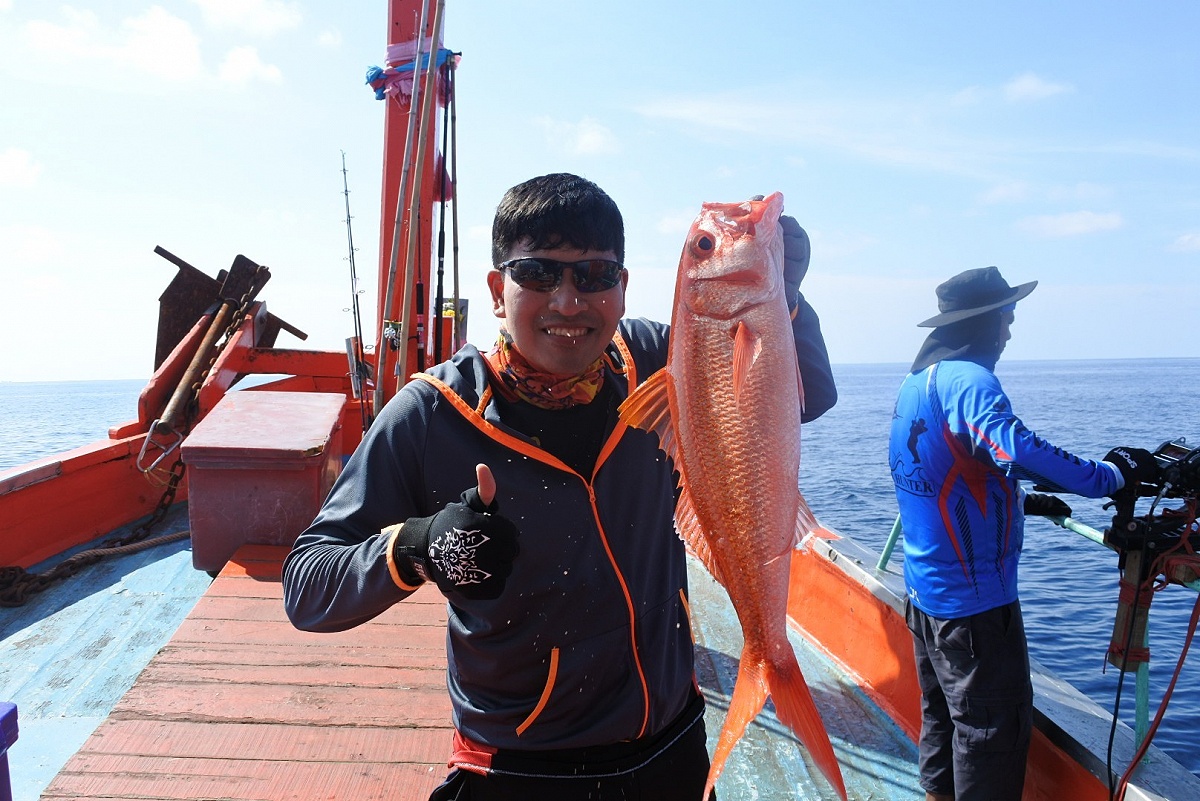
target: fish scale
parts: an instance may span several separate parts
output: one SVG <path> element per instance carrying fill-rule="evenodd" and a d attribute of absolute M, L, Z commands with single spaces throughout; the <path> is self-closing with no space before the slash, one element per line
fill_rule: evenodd
<path fill-rule="evenodd" d="M 706 799 L 734 746 L 771 695 L 779 717 L 809 750 L 824 775 L 844 799 L 844 783 L 831 744 L 787 638 L 786 617 L 791 551 L 815 524 L 798 488 L 802 391 L 782 278 L 782 245 L 777 222 L 784 199 L 778 192 L 763 200 L 736 204 L 706 203 L 690 229 L 680 261 L 667 365 L 635 390 L 620 409 L 627 424 L 654 431 L 679 472 L 681 490 L 675 525 L 690 550 L 728 591 L 745 638 L 733 695 L 716 748 L 705 791 Z"/>

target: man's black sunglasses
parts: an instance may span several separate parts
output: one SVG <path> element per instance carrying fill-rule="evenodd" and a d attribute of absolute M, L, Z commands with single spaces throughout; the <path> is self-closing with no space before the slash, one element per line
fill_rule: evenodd
<path fill-rule="evenodd" d="M 571 268 L 575 288 L 582 293 L 594 293 L 611 289 L 619 283 L 624 266 L 616 261 L 596 259 L 573 262 L 566 262 L 545 258 L 526 257 L 505 261 L 498 265 L 500 272 L 506 272 L 522 288 L 540 292 L 552 292 L 562 284 L 564 268 Z"/>

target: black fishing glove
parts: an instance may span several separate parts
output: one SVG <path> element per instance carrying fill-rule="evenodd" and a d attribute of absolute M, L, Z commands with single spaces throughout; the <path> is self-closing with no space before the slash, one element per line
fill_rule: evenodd
<path fill-rule="evenodd" d="M 784 271 L 785 293 L 789 309 L 793 309 L 797 304 L 800 286 L 808 270 L 811 252 L 810 240 L 806 232 L 792 216 L 782 215 L 779 220 L 784 246 Z"/>
<path fill-rule="evenodd" d="M 1023 508 L 1024 516 L 1045 516 L 1050 517 L 1054 516 L 1069 517 L 1072 511 L 1068 504 L 1056 496 L 1046 494 L 1026 493 Z"/>
<path fill-rule="evenodd" d="M 514 558 L 519 552 L 518 539 L 519 531 L 513 522 L 496 513 L 499 505 L 494 501 L 489 507 L 483 504 L 476 486 L 461 494 L 461 501 L 448 504 L 444 509 L 430 517 L 408 519 L 400 529 L 393 547 L 393 556 L 397 565 L 409 565 L 423 579 L 434 581 L 444 595 L 458 594 L 470 600 L 491 600 L 499 597 L 511 572 Z"/>
<path fill-rule="evenodd" d="M 1161 470 L 1151 452 L 1140 448 L 1120 446 L 1109 451 L 1103 460 L 1115 465 L 1121 473 L 1124 479 L 1124 490 L 1136 490 L 1139 483 L 1157 484 L 1161 474 Z"/>

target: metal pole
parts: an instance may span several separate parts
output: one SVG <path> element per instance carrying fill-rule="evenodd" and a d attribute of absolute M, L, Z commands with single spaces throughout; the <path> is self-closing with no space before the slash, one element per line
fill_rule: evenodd
<path fill-rule="evenodd" d="M 437 74 L 431 56 L 425 72 L 425 85 L 422 91 L 422 107 L 420 112 L 415 175 L 410 182 L 410 221 L 404 283 L 404 312 L 401 319 L 400 350 L 398 356 L 397 391 L 407 377 L 408 341 L 411 335 L 411 309 L 413 304 L 414 280 L 416 253 L 416 238 L 412 230 L 415 218 L 419 212 L 419 202 L 424 158 L 427 146 L 427 127 L 432 114 L 433 84 Z M 445 0 L 438 0 L 435 9 L 431 42 L 431 54 L 435 45 L 440 41 L 440 29 Z"/>
<path fill-rule="evenodd" d="M 450 124 L 451 130 L 450 143 L 451 184 L 453 193 L 451 200 L 452 224 L 452 269 L 453 291 L 453 342 L 455 351 L 465 343 L 465 337 L 461 330 L 461 320 L 459 314 L 460 297 L 459 272 L 458 210 L 457 199 L 458 194 L 456 132 L 456 64 L 452 58 L 449 64 L 450 90 Z"/>
<path fill-rule="evenodd" d="M 879 560 L 876 566 L 877 570 L 885 570 L 889 561 L 893 550 L 902 532 L 901 516 L 897 515 L 890 533 L 881 553 Z"/>
<path fill-rule="evenodd" d="M 385 402 L 387 348 L 384 343 L 385 321 L 382 317 L 390 311 L 394 298 L 399 249 L 405 209 L 404 198 L 407 193 L 408 176 L 417 117 L 416 109 L 418 101 L 418 73 L 422 60 L 425 39 L 425 27 L 428 0 L 422 0 L 421 10 L 417 32 L 417 44 L 414 68 L 413 90 L 410 100 L 400 185 L 397 195 L 396 210 L 385 295 L 381 318 L 377 320 L 376 369 L 373 403 L 374 415 L 379 414 Z M 402 312 L 402 320 L 407 318 L 409 311 L 407 305 Z M 401 354 L 406 353 L 407 341 L 401 343 Z M 430 48 L 431 53 L 435 41 L 431 37 Z"/>

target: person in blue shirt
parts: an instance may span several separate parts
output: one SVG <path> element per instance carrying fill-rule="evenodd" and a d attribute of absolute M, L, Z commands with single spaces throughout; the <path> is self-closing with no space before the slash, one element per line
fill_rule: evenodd
<path fill-rule="evenodd" d="M 919 743 L 920 782 L 928 801 L 1021 799 L 1032 724 L 1032 690 L 1026 641 L 1018 595 L 1018 567 L 1026 515 L 1069 516 L 1071 507 L 1054 495 L 1024 493 L 1020 480 L 1087 497 L 1107 497 L 1127 486 L 1156 480 L 1159 468 L 1148 450 L 1114 447 L 1101 462 L 1082 459 L 1045 441 L 1021 423 L 993 370 L 1010 336 L 1016 303 L 1036 288 L 1036 281 L 1011 287 L 994 266 L 961 272 L 937 287 L 939 314 L 918 325 L 932 328 L 899 390 L 891 422 L 889 457 L 903 531 L 907 621 L 912 633 L 922 701 L 922 725 Z"/>

